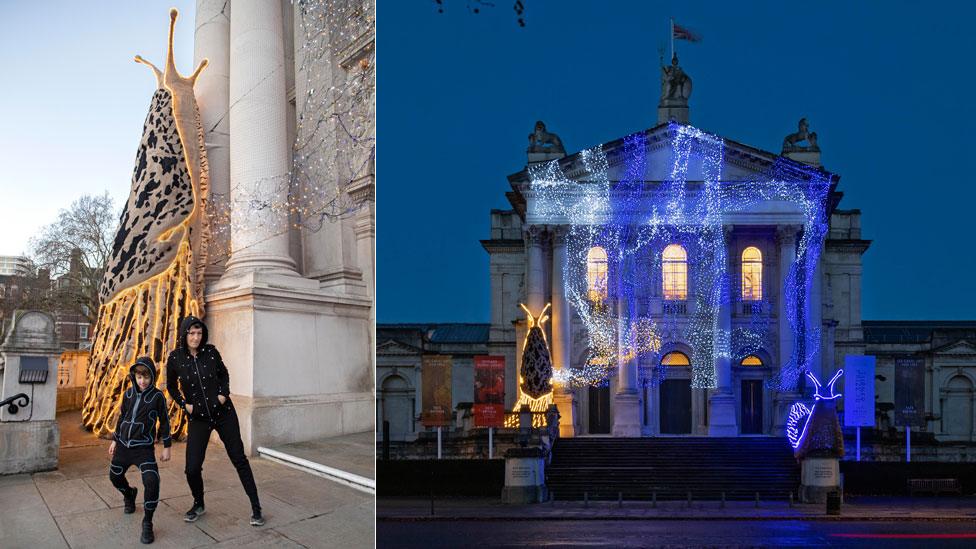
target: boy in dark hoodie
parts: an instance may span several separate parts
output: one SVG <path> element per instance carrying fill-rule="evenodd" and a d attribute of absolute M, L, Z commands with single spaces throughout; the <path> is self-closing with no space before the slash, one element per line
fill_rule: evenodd
<path fill-rule="evenodd" d="M 110 481 L 124 496 L 124 514 L 134 513 L 137 489 L 130 486 L 125 477 L 126 470 L 133 465 L 139 467 L 144 487 L 144 508 L 145 514 L 142 525 L 141 543 L 148 544 L 154 541 L 152 519 L 159 500 L 159 475 L 154 450 L 158 424 L 164 447 L 159 460 L 166 462 L 170 459 L 172 441 L 165 396 L 155 385 L 157 376 L 154 362 L 148 357 L 140 357 L 130 368 L 131 387 L 126 390 L 121 405 L 121 411 L 109 452 L 112 457 L 110 468 Z"/>
<path fill-rule="evenodd" d="M 189 419 L 186 452 L 186 477 L 194 499 L 192 507 L 185 515 L 185 522 L 194 522 L 205 512 L 202 468 L 211 433 L 216 430 L 224 446 L 227 454 L 235 468 L 252 507 L 251 526 L 261 526 L 265 523 L 252 471 L 245 453 L 237 414 L 230 397 L 228 372 L 216 347 L 208 342 L 207 326 L 197 317 L 187 316 L 180 324 L 180 346 L 169 354 L 167 361 L 167 390 L 171 398 L 186 414 Z"/>

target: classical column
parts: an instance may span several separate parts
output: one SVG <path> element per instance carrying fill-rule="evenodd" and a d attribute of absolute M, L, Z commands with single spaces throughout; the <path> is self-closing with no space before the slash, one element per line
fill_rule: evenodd
<path fill-rule="evenodd" d="M 617 391 L 614 397 L 613 424 L 613 435 L 620 437 L 639 437 L 641 432 L 640 396 L 637 387 L 636 357 L 627 356 L 629 345 L 625 335 L 630 321 L 626 300 L 618 289 L 630 266 L 626 264 L 630 261 L 625 259 L 625 263 L 618 269 L 617 280 L 618 288 L 616 299 L 618 322 L 617 352 L 618 358 L 618 366 Z"/>
<path fill-rule="evenodd" d="M 786 294 L 787 279 L 791 269 L 796 260 L 796 239 L 798 228 L 794 224 L 777 227 L 776 237 L 779 256 L 779 292 L 778 315 L 779 347 L 779 369 L 783 368 L 791 360 L 794 347 L 794 335 L 788 317 L 790 309 L 795 313 L 795 302 L 788 302 Z M 785 427 L 789 409 L 800 394 L 794 391 L 778 391 L 774 397 L 774 435 L 781 436 L 785 434 Z"/>
<path fill-rule="evenodd" d="M 229 102 L 230 46 L 230 2 L 223 0 L 198 0 L 196 7 L 196 26 L 194 40 L 194 66 L 198 66 L 205 57 L 210 65 L 199 75 L 194 89 L 200 112 L 209 166 L 209 198 L 212 210 L 218 213 L 215 223 L 211 226 L 212 240 L 205 277 L 208 282 L 220 277 L 230 248 L 228 227 L 230 208 L 229 200 L 230 180 Z"/>
<path fill-rule="evenodd" d="M 545 298 L 544 287 L 545 275 L 543 257 L 543 243 L 544 231 L 542 227 L 532 225 L 525 230 L 527 249 L 526 290 L 526 305 L 534 316 L 540 314 L 545 305 Z"/>
<path fill-rule="evenodd" d="M 736 419 L 735 400 L 731 385 L 731 349 L 732 307 L 734 282 L 731 278 L 730 259 L 737 256 L 730 250 L 732 226 L 725 226 L 722 232 L 723 242 L 726 252 L 724 260 L 724 275 L 719 278 L 721 286 L 713 343 L 715 350 L 715 364 L 716 388 L 709 393 L 708 436 L 738 436 L 738 427 Z"/>
<path fill-rule="evenodd" d="M 261 0 L 235 0 L 230 26 L 230 171 L 232 215 L 231 245 L 232 253 L 227 265 L 227 271 L 271 271 L 294 274 L 296 264 L 289 255 L 288 234 L 288 214 L 282 208 L 288 197 L 290 159 L 287 132 L 287 104 L 281 3 Z"/>
<path fill-rule="evenodd" d="M 553 254 L 552 277 L 552 356 L 554 370 L 561 371 L 570 368 L 571 352 L 571 313 L 566 295 L 565 284 L 565 272 L 567 268 L 568 253 L 567 248 L 567 227 L 559 226 L 552 229 Z M 573 392 L 564 385 L 555 386 L 554 401 L 560 412 L 560 437 L 571 437 L 575 435 L 575 415 Z"/>
<path fill-rule="evenodd" d="M 813 356 L 809 366 L 822 380 L 826 371 L 823 367 L 824 362 L 823 353 L 824 348 L 822 345 L 823 340 L 822 333 L 823 329 L 822 320 L 822 270 L 820 257 L 818 257 L 816 267 L 814 271 L 807 303 L 807 319 L 806 326 L 808 330 L 816 329 L 820 331 L 820 336 L 815 339 L 816 349 L 807 349 L 807 354 Z"/>

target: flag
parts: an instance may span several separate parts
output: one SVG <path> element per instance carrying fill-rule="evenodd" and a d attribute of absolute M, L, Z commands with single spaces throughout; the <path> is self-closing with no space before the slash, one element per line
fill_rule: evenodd
<path fill-rule="evenodd" d="M 701 36 L 689 29 L 682 27 L 677 24 L 672 23 L 672 34 L 674 39 L 685 40 L 692 42 L 701 42 Z"/>

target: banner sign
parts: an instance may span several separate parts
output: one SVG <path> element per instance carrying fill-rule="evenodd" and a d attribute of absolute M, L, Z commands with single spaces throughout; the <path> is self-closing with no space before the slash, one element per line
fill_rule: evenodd
<path fill-rule="evenodd" d="M 868 427 L 873 428 L 875 424 L 875 379 L 876 361 L 874 356 L 846 355 L 844 369 L 845 387 L 843 396 L 844 400 L 844 423 L 846 427 Z"/>
<path fill-rule="evenodd" d="M 910 357 L 895 358 L 895 422 L 896 426 L 920 427 L 925 425 L 924 412 L 925 366 L 924 358 Z"/>
<path fill-rule="evenodd" d="M 474 417 L 475 427 L 502 427 L 504 423 L 505 369 L 505 356 L 474 356 L 474 393 L 475 397 L 474 410 Z"/>
<path fill-rule="evenodd" d="M 448 426 L 451 422 L 452 400 L 452 357 L 448 355 L 423 355 L 422 360 L 422 413 L 421 420 L 424 426 L 429 427 Z"/>

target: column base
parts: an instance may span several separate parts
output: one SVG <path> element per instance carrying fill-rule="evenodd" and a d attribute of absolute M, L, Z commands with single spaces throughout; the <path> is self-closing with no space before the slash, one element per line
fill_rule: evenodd
<path fill-rule="evenodd" d="M 370 316 L 371 299 L 329 295 L 319 289 L 318 282 L 295 275 L 258 271 L 223 277 L 206 295 L 208 326 L 211 340 L 216 346 L 229 370 L 231 395 L 239 416 L 245 448 L 253 456 L 258 446 L 275 445 L 372 430 L 375 415 Z"/>
<path fill-rule="evenodd" d="M 709 396 L 708 432 L 708 436 L 717 437 L 732 437 L 740 435 L 736 417 L 735 402 L 735 397 L 732 393 L 719 392 Z"/>
<path fill-rule="evenodd" d="M 258 271 L 275 272 L 285 274 L 297 274 L 297 266 L 295 262 L 291 257 L 265 254 L 253 254 L 241 255 L 232 253 L 225 266 L 225 274 L 233 274 L 244 271 Z"/>
<path fill-rule="evenodd" d="M 619 392 L 615 394 L 614 399 L 613 436 L 618 437 L 641 437 L 641 431 L 640 396 L 636 390 L 631 389 Z"/>
<path fill-rule="evenodd" d="M 576 404 L 573 392 L 560 389 L 554 390 L 554 402 L 560 414 L 559 427 L 559 436 L 562 438 L 571 438 L 575 436 L 576 428 Z"/>

